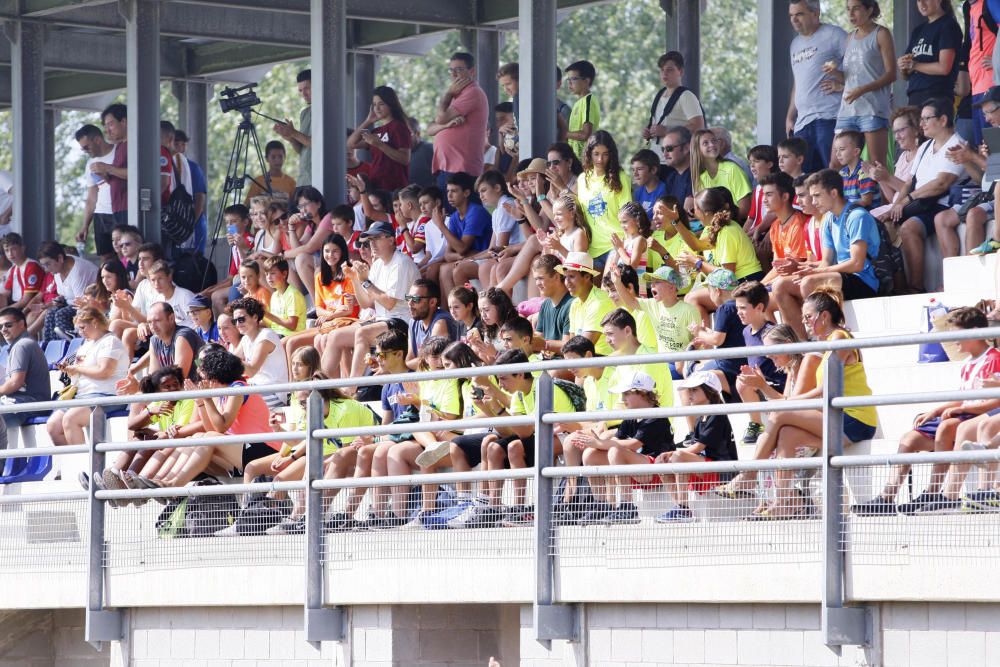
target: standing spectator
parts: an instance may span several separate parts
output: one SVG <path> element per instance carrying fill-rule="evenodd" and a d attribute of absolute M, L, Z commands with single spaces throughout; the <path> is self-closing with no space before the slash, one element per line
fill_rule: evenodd
<path fill-rule="evenodd" d="M 428 134 L 434 136 L 432 170 L 436 175 L 436 184 L 442 191 L 446 190 L 449 175 L 461 172 L 478 176 L 483 170 L 482 138 L 486 136 L 489 110 L 488 100 L 485 93 L 476 82 L 475 61 L 469 53 L 455 52 L 449 60 L 448 73 L 452 82 L 438 102 L 435 119 L 428 127 Z"/>
<path fill-rule="evenodd" d="M 661 178 L 665 185 L 665 192 L 679 201 L 685 210 L 691 211 L 692 183 L 690 172 L 690 161 L 692 142 L 692 134 L 685 126 L 671 127 L 664 135 L 660 143 L 662 157 Z"/>
<path fill-rule="evenodd" d="M 45 271 L 37 261 L 27 257 L 22 238 L 19 234 L 12 232 L 3 237 L 2 242 L 3 252 L 11 266 L 7 272 L 5 281 L 0 291 L 6 298 L 8 305 L 23 310 L 31 303 L 40 292 L 45 275 Z"/>
<path fill-rule="evenodd" d="M 312 155 L 311 144 L 311 69 L 306 69 L 299 72 L 297 76 L 297 87 L 299 93 L 307 105 L 300 113 L 298 130 L 291 121 L 287 119 L 282 123 L 276 123 L 273 128 L 275 132 L 291 143 L 293 149 L 299 156 L 299 171 L 296 183 L 297 187 L 312 185 L 311 170 Z"/>
<path fill-rule="evenodd" d="M 692 136 L 690 158 L 691 162 L 690 171 L 692 182 L 692 193 L 697 194 L 706 189 L 719 186 L 727 190 L 738 207 L 739 221 L 746 218 L 750 208 L 752 191 L 749 178 L 737 163 L 723 156 L 721 143 L 713 130 L 699 130 Z"/>
<path fill-rule="evenodd" d="M 591 135 L 600 128 L 600 106 L 597 99 L 590 91 L 596 77 L 596 70 L 593 64 L 585 60 L 581 60 L 573 63 L 566 68 L 566 82 L 571 92 L 578 97 L 572 108 L 568 124 L 567 140 L 577 156 L 582 159 Z"/>
<path fill-rule="evenodd" d="M 660 141 L 665 135 L 670 127 L 683 126 L 692 132 L 706 127 L 704 111 L 696 94 L 682 85 L 684 70 L 684 59 L 679 51 L 670 51 L 658 58 L 658 67 L 663 87 L 656 93 L 649 112 L 649 119 L 641 137 L 647 142 L 647 147 L 653 151 L 662 162 L 662 157 Z"/>
<path fill-rule="evenodd" d="M 896 66 L 891 32 L 876 22 L 880 15 L 879 4 L 874 0 L 857 0 L 849 6 L 849 19 L 855 30 L 847 37 L 844 51 L 843 70 L 838 69 L 835 62 L 825 62 L 822 69 L 830 78 L 843 86 L 844 94 L 837 117 L 836 131 L 853 130 L 865 133 L 865 139 L 869 152 L 869 159 L 887 164 L 888 139 L 887 135 L 888 119 L 891 111 L 890 86 L 896 79 Z"/>
<path fill-rule="evenodd" d="M 387 190 L 395 190 L 405 187 L 409 181 L 409 166 L 412 140 L 405 113 L 394 89 L 388 86 L 379 86 L 372 92 L 372 104 L 368 115 L 348 138 L 348 149 L 369 148 L 371 155 L 371 174 L 370 187 Z"/>
<path fill-rule="evenodd" d="M 185 171 L 185 186 L 190 185 L 190 192 L 193 198 L 195 210 L 195 226 L 191 236 L 180 245 L 183 250 L 192 251 L 200 255 L 205 255 L 208 231 L 207 226 L 207 182 L 204 171 L 200 165 L 186 155 L 189 138 L 184 131 L 175 129 L 173 147 L 175 162 L 179 159 Z"/>
<path fill-rule="evenodd" d="M 410 183 L 416 184 L 422 188 L 434 185 L 434 180 L 432 170 L 433 146 L 422 139 L 419 122 L 413 116 L 408 116 L 407 121 L 411 137 L 409 171 L 409 179 Z"/>
<path fill-rule="evenodd" d="M 955 18 L 951 0 L 917 0 L 917 10 L 928 20 L 916 26 L 911 33 L 907 48 L 898 61 L 899 71 L 908 80 L 907 91 L 908 101 L 910 105 L 922 106 L 932 98 L 953 97 L 958 73 L 959 55 L 962 48 L 963 37 L 961 28 Z"/>
<path fill-rule="evenodd" d="M 572 109 L 563 99 L 559 97 L 559 92 L 562 88 L 563 76 L 562 69 L 556 66 L 556 99 L 557 121 L 557 138 L 559 142 L 566 142 L 567 139 L 568 125 Z"/>
<path fill-rule="evenodd" d="M 789 6 L 790 21 L 798 35 L 791 41 L 790 54 L 794 81 L 790 97 L 786 125 L 788 136 L 801 137 L 809 146 L 804 168 L 808 174 L 829 166 L 835 124 L 841 101 L 832 81 L 824 72 L 823 65 L 829 61 L 839 66 L 844 56 L 844 46 L 846 34 L 842 28 L 820 22 L 820 0 L 793 0 Z"/>
<path fill-rule="evenodd" d="M 7 170 L 0 170 L 0 235 L 5 235 L 12 231 L 12 219 L 14 202 L 13 185 L 14 185 L 13 174 Z"/>
<path fill-rule="evenodd" d="M 982 107 L 986 98 L 986 94 L 993 85 L 993 70 L 992 59 L 996 43 L 998 26 L 996 19 L 990 11 L 988 0 L 966 0 L 962 4 L 964 23 L 964 35 L 963 52 L 967 55 L 972 97 L 973 144 L 978 147 L 982 142 L 982 129 L 988 126 Z"/>
<path fill-rule="evenodd" d="M 579 200 L 584 209 L 587 221 L 591 230 L 591 238 L 588 252 L 594 260 L 593 264 L 598 273 L 602 272 L 612 247 L 611 234 L 623 235 L 623 230 L 617 217 L 623 205 L 631 200 L 630 179 L 621 167 L 617 145 L 611 134 L 603 130 L 598 130 L 584 150 L 584 172 L 578 179 L 577 187 Z"/>
<path fill-rule="evenodd" d="M 43 243 L 39 250 L 39 262 L 45 271 L 53 275 L 58 296 L 45 316 L 42 340 L 48 341 L 58 336 L 55 330 L 57 326 L 64 332 L 73 331 L 73 318 L 76 313 L 74 303 L 76 299 L 85 295 L 85 289 L 97 281 L 98 269 L 94 264 L 83 258 L 67 255 L 61 244 L 51 241 Z"/>
<path fill-rule="evenodd" d="M 81 148 L 88 156 L 83 179 L 87 194 L 84 210 L 83 224 L 75 237 L 77 242 L 84 243 L 92 224 L 94 229 L 95 245 L 97 254 L 102 256 L 114 253 L 111 236 L 111 232 L 115 224 L 111 202 L 110 186 L 106 180 L 91 170 L 91 164 L 98 162 L 112 164 L 114 157 L 114 146 L 106 141 L 100 129 L 87 123 L 76 132 L 75 137 Z"/>
<path fill-rule="evenodd" d="M 111 163 L 103 162 L 88 163 L 88 168 L 91 173 L 102 178 L 108 184 L 111 200 L 112 212 L 116 224 L 128 225 L 128 193 L 127 180 L 128 176 L 127 143 L 127 106 L 116 102 L 102 111 L 101 118 L 107 138 L 114 146 L 113 157 Z"/>
<path fill-rule="evenodd" d="M 265 160 L 267 164 L 272 193 L 285 193 L 290 203 L 298 184 L 295 179 L 283 171 L 284 164 L 286 157 L 286 150 L 284 144 L 276 139 L 267 143 L 265 147 Z M 248 208 L 253 198 L 266 194 L 264 187 L 266 185 L 265 176 L 262 174 L 251 182 L 244 204 Z"/>
<path fill-rule="evenodd" d="M 49 400 L 50 396 L 50 386 L 48 363 L 40 347 L 27 332 L 26 320 L 23 312 L 16 308 L 8 307 L 0 310 L 0 333 L 8 347 L 8 359 L 4 370 L 3 381 L 0 385 L 0 395 L 7 401 L 19 404 Z M 0 451 L 8 448 L 8 428 L 17 428 L 33 415 L 30 411 L 4 412 L 0 432 Z"/>

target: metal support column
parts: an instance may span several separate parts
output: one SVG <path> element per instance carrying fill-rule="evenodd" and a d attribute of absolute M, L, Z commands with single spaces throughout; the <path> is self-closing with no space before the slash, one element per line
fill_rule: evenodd
<path fill-rule="evenodd" d="M 44 127 L 45 137 L 43 159 L 44 175 L 43 179 L 44 191 L 42 202 L 43 219 L 45 223 L 44 234 L 51 234 L 44 240 L 52 240 L 57 238 L 54 229 L 56 217 L 55 159 L 55 138 L 56 128 L 60 121 L 60 112 L 55 109 L 44 109 Z"/>
<path fill-rule="evenodd" d="M 105 470 L 105 453 L 96 450 L 96 444 L 106 442 L 108 438 L 108 422 L 104 408 L 97 407 L 92 411 L 90 424 L 91 440 L 89 473 L 90 477 L 88 510 L 89 522 L 89 534 L 87 567 L 88 575 L 88 595 L 85 613 L 85 640 L 99 650 L 103 641 L 120 641 L 124 638 L 123 616 L 120 610 L 104 609 L 105 579 L 104 550 L 105 546 L 105 502 L 97 499 L 95 495 L 98 489 L 93 480 Z"/>
<path fill-rule="evenodd" d="M 789 52 L 791 42 L 795 35 L 787 13 L 787 3 L 776 3 L 771 0 L 757 0 L 758 18 L 757 141 L 763 144 L 776 144 L 786 137 L 785 122 L 793 80 Z"/>
<path fill-rule="evenodd" d="M 549 144 L 557 139 L 556 126 L 556 0 L 519 0 L 519 21 L 518 25 L 519 41 L 519 130 L 520 154 L 524 156 L 542 155 Z"/>
<path fill-rule="evenodd" d="M 160 242 L 160 135 L 159 131 L 160 111 L 160 49 L 148 47 L 160 43 L 160 0 L 119 0 L 119 10 L 126 22 L 126 42 L 128 125 L 128 223 L 139 227 L 147 242 Z"/>
<path fill-rule="evenodd" d="M 493 118 L 492 111 L 500 100 L 499 88 L 496 77 L 500 66 L 499 57 L 499 32 L 494 30 L 463 29 L 461 33 L 461 40 L 463 47 L 474 56 L 475 62 L 477 83 L 485 93 L 490 111 L 489 118 Z M 497 135 L 494 123 L 490 122 L 490 142 L 496 145 Z M 515 108 L 515 115 L 520 119 L 520 112 Z"/>
<path fill-rule="evenodd" d="M 824 525 L 823 560 L 824 586 L 822 597 L 821 626 L 825 642 L 838 656 L 843 645 L 868 646 L 871 641 L 871 611 L 865 606 L 845 606 L 846 540 L 844 533 L 844 504 L 845 500 L 844 469 L 829 466 L 830 458 L 843 455 L 843 410 L 831 406 L 832 399 L 844 395 L 844 364 L 836 353 L 829 355 L 824 373 L 824 439 L 823 443 Z"/>
<path fill-rule="evenodd" d="M 320 190 L 329 203 L 345 202 L 346 146 L 346 106 L 344 92 L 347 79 L 346 64 L 347 47 L 346 16 L 346 0 L 310 0 L 311 20 L 312 118 L 312 184 Z"/>
<path fill-rule="evenodd" d="M 323 490 L 313 488 L 312 483 L 323 478 L 323 441 L 313 436 L 315 431 L 323 428 L 323 399 L 318 391 L 312 391 L 307 402 L 307 417 L 306 520 L 305 565 L 306 563 L 304 625 L 306 641 L 318 646 L 321 641 L 342 641 L 345 635 L 344 623 L 345 615 L 341 607 L 324 608 L 324 564 L 322 551 L 323 541 Z"/>
<path fill-rule="evenodd" d="M 208 101 L 210 84 L 198 82 L 184 82 L 184 98 L 181 125 L 190 139 L 186 153 L 187 157 L 195 161 L 207 175 L 208 153 L 207 139 L 208 111 Z"/>
<path fill-rule="evenodd" d="M 6 25 L 7 36 L 11 43 L 12 104 L 13 116 L 13 161 L 14 201 L 13 216 L 14 228 L 23 236 L 28 252 L 35 252 L 42 241 L 55 239 L 54 218 L 45 208 L 50 185 L 46 183 L 46 161 L 37 159 L 39 148 L 48 145 L 44 109 L 44 84 L 43 57 L 44 35 L 42 26 L 32 23 L 11 22 Z"/>
<path fill-rule="evenodd" d="M 352 127 L 356 127 L 365 120 L 370 111 L 372 103 L 372 92 L 375 87 L 377 62 L 375 54 L 363 53 L 353 53 L 353 96 L 354 102 Z M 371 151 L 366 149 L 359 152 L 359 158 L 367 162 L 371 159 Z"/>
<path fill-rule="evenodd" d="M 896 56 L 900 56 L 904 53 L 913 30 L 917 25 L 926 21 L 917 8 L 917 3 L 910 0 L 893 0 L 893 38 Z M 908 81 L 900 74 L 893 85 L 892 90 L 893 99 L 892 107 L 896 108 L 906 105 L 907 101 L 906 89 Z"/>
<path fill-rule="evenodd" d="M 535 468 L 535 596 L 533 608 L 535 640 L 550 650 L 552 639 L 577 641 L 579 637 L 579 616 L 577 606 L 555 603 L 555 558 L 552 544 L 554 540 L 553 509 L 554 484 L 552 479 L 541 475 L 542 469 L 553 465 L 554 455 L 554 442 L 553 425 L 542 422 L 542 417 L 554 411 L 554 384 L 551 374 L 544 372 L 538 376 L 536 389 L 535 442 L 536 455 Z"/>
<path fill-rule="evenodd" d="M 666 36 L 665 41 L 666 51 L 676 50 L 682 54 L 685 63 L 684 74 L 684 86 L 692 90 L 696 95 L 700 95 L 701 48 L 700 35 L 701 0 L 660 0 L 660 5 L 665 14 L 665 22 Z"/>

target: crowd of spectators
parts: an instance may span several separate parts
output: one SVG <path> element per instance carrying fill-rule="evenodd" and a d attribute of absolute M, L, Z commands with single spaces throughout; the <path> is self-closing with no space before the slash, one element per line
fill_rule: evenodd
<path fill-rule="evenodd" d="M 772 344 L 847 338 L 843 302 L 924 289 L 924 240 L 937 232 L 944 255 L 957 254 L 960 221 L 973 252 L 994 252 L 1000 240 L 986 240 L 994 200 L 980 138 L 986 125 L 1000 124 L 1000 90 L 984 78 L 995 37 L 985 0 L 965 3 L 966 39 L 948 0 L 919 0 L 926 21 L 915 28 L 908 51 L 897 56 L 875 0 L 848 0 L 851 32 L 821 22 L 817 0 L 788 2 L 796 37 L 790 49 L 794 80 L 786 139 L 738 155 L 726 128 L 708 126 L 701 100 L 683 85 L 684 58 L 672 51 L 657 60 L 662 86 L 636 136 L 616 137 L 601 127 L 600 75 L 586 59 L 570 63 L 559 76 L 574 99 L 554 107 L 560 139 L 535 155 L 520 155 L 517 63 L 504 64 L 496 78 L 510 99 L 489 110 L 471 54 L 453 53 L 426 143 L 393 87 L 372 90 L 371 112 L 348 136 L 348 201 L 330 201 L 310 183 L 311 74 L 303 70 L 296 83 L 306 106 L 297 122 L 278 122 L 273 130 L 300 155 L 297 178 L 284 173 L 285 142 L 266 143 L 267 175 L 255 180 L 245 202 L 224 209 L 229 275 L 211 285 L 195 284 L 177 268 L 184 253 L 205 251 L 205 173 L 184 154 L 188 138 L 166 121 L 161 125 L 162 201 L 182 184 L 193 194 L 198 221 L 188 240 L 162 248 L 126 224 L 127 108 L 115 103 L 75 135 L 87 155 L 87 206 L 77 242 L 95 232 L 97 263 L 52 241 L 30 250 L 15 232 L 2 237 L 6 271 L 0 332 L 9 345 L 0 401 L 31 402 L 50 397 L 49 363 L 38 344 L 81 337 L 81 346 L 57 365 L 78 397 L 278 384 L 321 378 L 345 378 L 614 355 L 635 357 L 633 365 L 554 373 L 556 412 L 670 406 L 676 393 L 684 405 L 818 397 L 826 358 L 766 354 Z M 536 465 L 533 427 L 450 429 L 444 421 L 533 413 L 538 378 L 521 370 L 466 379 L 376 384 L 323 393 L 324 421 L 330 428 L 440 421 L 440 430 L 324 443 L 326 477 L 405 475 L 416 471 L 523 468 Z M 688 418 L 686 435 L 666 418 L 560 424 L 554 443 L 556 456 L 571 466 L 733 460 L 737 441 L 727 416 Z M 275 442 L 125 452 L 93 483 L 111 489 L 185 485 L 203 474 L 300 480 L 305 446 Z M 153 440 L 305 428 L 305 392 L 275 392 L 188 401 L 135 403 L 128 414 L 130 437 Z M 756 475 L 746 472 L 729 481 L 706 475 L 593 479 L 566 484 L 556 511 L 561 523 L 631 523 L 639 520 L 632 489 L 663 487 L 675 504 L 658 522 L 693 521 L 688 492 L 712 490 L 729 499 L 758 493 Z M 436 509 L 436 488 L 425 484 L 413 506 L 407 488 L 375 488 L 367 517 L 358 514 L 367 489 L 351 489 L 345 509 L 327 514 L 328 529 L 427 525 Z M 741 440 L 760 458 L 813 456 L 822 448 L 822 414 L 816 410 L 754 414 Z M 956 431 L 971 442 L 990 442 L 997 429 L 987 404 L 935 410 L 901 444 L 904 451 L 953 448 Z M 447 519 L 452 528 L 529 523 L 533 513 L 521 482 L 505 508 L 502 482 L 457 485 L 463 508 Z M 808 517 L 815 509 L 789 473 L 776 474 L 774 497 L 756 507 L 753 520 Z M 749 358 L 661 365 L 642 362 L 644 353 L 759 346 Z M 912 509 L 954 506 L 965 471 L 944 467 Z M 47 426 L 54 444 L 85 442 L 87 409 L 55 411 Z M 258 501 L 282 516 L 272 532 L 302 531 L 302 505 L 276 492 Z M 848 408 L 844 420 L 845 444 L 872 439 L 878 422 L 873 408 Z M 861 353 L 842 351 L 846 395 L 870 395 Z M 906 472 L 901 469 L 883 493 L 858 511 L 886 513 Z M 908 79 L 908 106 L 891 109 L 889 88 L 899 72 Z M 995 358 L 962 374 L 992 382 Z M 954 318 L 958 327 L 986 326 L 983 312 Z M 972 94 L 967 128 L 954 103 Z M 4 434 L 32 413 L 6 413 Z M 968 342 L 966 352 L 980 360 L 988 352 Z M 498 133 L 497 147 L 489 144 L 491 117 Z"/>

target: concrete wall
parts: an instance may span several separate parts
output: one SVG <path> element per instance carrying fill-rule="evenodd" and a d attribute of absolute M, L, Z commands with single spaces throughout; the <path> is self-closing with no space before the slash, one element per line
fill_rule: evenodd
<path fill-rule="evenodd" d="M 106 646 L 100 653 L 83 640 L 84 615 L 82 610 L 33 610 L 29 611 L 0 612 L 0 667 L 108 667 L 110 652 Z"/>

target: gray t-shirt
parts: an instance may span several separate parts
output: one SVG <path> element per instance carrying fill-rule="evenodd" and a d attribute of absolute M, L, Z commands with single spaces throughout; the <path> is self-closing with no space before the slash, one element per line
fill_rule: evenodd
<path fill-rule="evenodd" d="M 299 154 L 299 165 L 298 178 L 296 184 L 297 187 L 312 185 L 311 173 L 312 151 L 311 146 L 304 146 Z M 300 113 L 299 131 L 308 136 L 312 137 L 311 122 L 311 106 L 307 106 Z"/>
<path fill-rule="evenodd" d="M 41 348 L 35 340 L 26 334 L 15 340 L 11 346 L 7 364 L 5 380 L 10 378 L 13 373 L 20 372 L 26 372 L 25 384 L 16 392 L 9 397 L 18 402 L 45 401 L 51 399 L 51 393 L 48 364 Z"/>
<path fill-rule="evenodd" d="M 795 130 L 797 131 L 817 119 L 835 119 L 839 110 L 842 93 L 824 93 L 819 87 L 825 75 L 821 68 L 826 61 L 834 61 L 839 69 L 843 60 L 846 36 L 844 29 L 824 23 L 812 34 L 807 37 L 798 34 L 791 42 L 790 54 L 795 86 L 795 104 L 797 111 Z"/>

